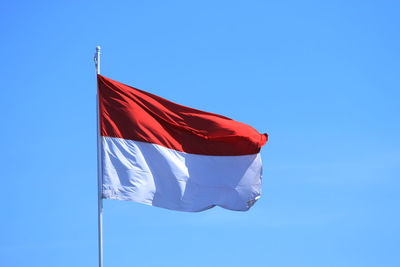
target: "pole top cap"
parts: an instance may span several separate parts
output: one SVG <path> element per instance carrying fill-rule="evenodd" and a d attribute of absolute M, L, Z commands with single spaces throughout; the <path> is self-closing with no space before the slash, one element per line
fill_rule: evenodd
<path fill-rule="evenodd" d="M 96 51 L 100 51 L 101 47 L 100 46 L 96 46 Z"/>

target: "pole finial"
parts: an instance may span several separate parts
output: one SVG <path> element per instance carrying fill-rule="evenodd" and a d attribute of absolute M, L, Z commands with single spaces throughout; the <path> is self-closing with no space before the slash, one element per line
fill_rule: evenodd
<path fill-rule="evenodd" d="M 100 51 L 101 47 L 100 46 L 96 46 L 96 52 L 94 58 L 96 70 L 96 74 L 100 74 Z"/>

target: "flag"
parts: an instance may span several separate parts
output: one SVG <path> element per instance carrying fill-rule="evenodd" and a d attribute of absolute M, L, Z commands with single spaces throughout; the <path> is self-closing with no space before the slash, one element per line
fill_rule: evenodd
<path fill-rule="evenodd" d="M 232 210 L 247 211 L 260 196 L 261 190 L 262 164 L 259 152 L 268 139 L 267 134 L 260 134 L 252 127 L 220 115 L 202 111 L 176 104 L 160 97 L 115 81 L 98 74 L 100 148 L 102 183 L 102 198 L 132 201 L 174 210 L 195 212 L 204 210 L 217 206 Z"/>

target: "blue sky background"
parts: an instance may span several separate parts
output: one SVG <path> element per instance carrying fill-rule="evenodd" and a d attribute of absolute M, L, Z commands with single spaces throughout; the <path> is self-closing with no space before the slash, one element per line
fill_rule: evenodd
<path fill-rule="evenodd" d="M 0 22 L 1 129 L 0 134 L 1 154 L 0 266 L 64 267 L 97 266 L 97 220 L 95 86 L 93 55 L 98 44 L 102 46 L 102 75 L 156 94 L 181 104 L 224 115 L 251 125 L 261 132 L 269 132 L 270 140 L 262 151 L 264 169 L 262 197 L 249 212 L 243 213 L 216 208 L 200 213 L 176 212 L 129 202 L 104 200 L 104 266 L 284 266 L 309 267 L 400 266 L 400 217 L 399 213 L 400 195 L 400 98 L 400 2 L 392 1 L 204 1 L 7 1 L 2 3 Z"/>

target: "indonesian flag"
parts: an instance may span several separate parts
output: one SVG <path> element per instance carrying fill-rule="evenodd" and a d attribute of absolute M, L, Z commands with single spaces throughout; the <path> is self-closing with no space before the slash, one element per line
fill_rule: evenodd
<path fill-rule="evenodd" d="M 190 108 L 169 101 L 157 96 L 123 84 L 102 76 L 98 75 L 100 130 L 101 148 L 102 197 L 106 199 L 128 200 L 179 211 L 201 211 L 217 206 L 232 210 L 247 211 L 260 196 L 261 190 L 262 164 L 259 152 L 268 139 L 267 134 L 260 134 L 250 126 L 219 115 Z"/>

